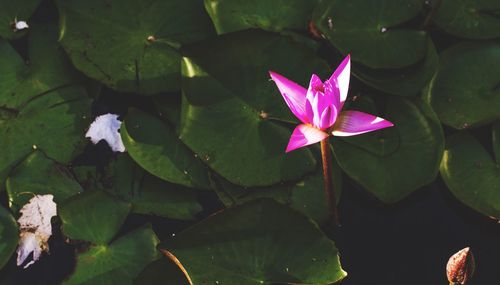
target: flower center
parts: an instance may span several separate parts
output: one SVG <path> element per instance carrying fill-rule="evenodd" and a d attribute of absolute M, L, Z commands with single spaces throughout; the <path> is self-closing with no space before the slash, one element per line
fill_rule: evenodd
<path fill-rule="evenodd" d="M 319 85 L 315 85 L 313 88 L 314 91 L 319 92 L 320 92 L 324 93 L 325 89 L 323 84 L 318 84 Z"/>

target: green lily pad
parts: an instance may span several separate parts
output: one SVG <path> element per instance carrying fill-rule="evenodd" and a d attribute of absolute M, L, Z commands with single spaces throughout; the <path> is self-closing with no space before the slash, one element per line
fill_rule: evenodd
<path fill-rule="evenodd" d="M 496 0 L 441 0 L 433 19 L 437 26 L 446 32 L 459 37 L 475 39 L 488 39 L 500 37 L 500 2 Z"/>
<path fill-rule="evenodd" d="M 168 126 L 159 119 L 136 109 L 130 109 L 121 128 L 121 135 L 125 146 L 131 158 L 135 160 L 139 165 L 152 174 L 160 178 L 170 182 L 192 187 L 205 188 L 209 188 L 208 172 L 207 168 L 196 155 L 191 152 L 180 140 L 172 128 Z"/>
<path fill-rule="evenodd" d="M 255 1 L 237 0 L 205 0 L 205 7 L 212 20 L 217 31 L 220 34 L 252 28 L 259 28 L 272 31 L 281 31 L 285 29 L 298 30 L 306 30 L 312 14 L 314 7 L 318 4 L 318 0 L 259 0 Z"/>
<path fill-rule="evenodd" d="M 76 154 L 80 152 L 86 142 L 83 138 L 84 128 L 89 125 L 87 119 L 90 108 L 90 101 L 87 96 L 84 88 L 79 85 L 80 78 L 71 66 L 57 43 L 56 30 L 51 27 L 42 27 L 36 26 L 31 30 L 28 45 L 29 64 L 25 64 L 23 59 L 17 53 L 6 41 L 0 39 L 0 96 L 0 148 L 2 152 L 0 159 L 0 183 L 4 183 L 8 171 L 17 163 L 33 151 L 33 145 L 42 150 L 50 157 L 63 164 L 69 163 Z"/>
<path fill-rule="evenodd" d="M 324 189 L 324 183 L 322 170 L 319 170 L 312 175 L 306 177 L 302 180 L 298 182 L 291 188 L 290 207 L 296 209 L 309 217 L 319 224 L 323 224 L 329 222 L 332 217 Z M 342 172 L 340 167 L 332 157 L 332 172 L 333 186 L 337 203 L 337 205 L 340 201 L 342 190 Z"/>
<path fill-rule="evenodd" d="M 169 183 L 148 174 L 143 170 L 127 155 L 120 155 L 113 164 L 111 177 L 112 185 L 108 192 L 132 204 L 132 213 L 155 215 L 180 220 L 194 220 L 196 214 L 200 212 L 202 208 L 198 201 L 198 192 L 194 189 L 185 187 L 175 184 Z"/>
<path fill-rule="evenodd" d="M 167 280 L 169 285 L 191 285 L 186 278 L 184 274 L 181 270 L 173 261 L 166 258 L 161 258 L 151 263 L 147 266 L 142 271 L 135 280 L 134 285 L 165 285 Z"/>
<path fill-rule="evenodd" d="M 144 226 L 114 241 L 108 245 L 100 245 L 91 247 L 88 251 L 78 254 L 75 272 L 62 284 L 66 285 L 81 285 L 85 284 L 90 285 L 106 285 L 115 284 L 132 285 L 135 277 L 151 262 L 159 258 L 159 254 L 156 248 L 158 240 L 150 226 Z"/>
<path fill-rule="evenodd" d="M 275 85 L 269 78 L 268 70 L 274 70 L 305 86 L 314 72 L 325 78 L 328 73 L 327 65 L 309 49 L 292 38 L 255 30 L 249 30 L 220 36 L 215 39 L 185 48 L 182 67 L 183 79 L 183 95 L 180 138 L 190 148 L 216 172 L 232 183 L 246 187 L 266 186 L 285 181 L 297 179 L 314 170 L 316 163 L 310 151 L 305 148 L 285 154 L 285 148 L 290 137 L 292 124 L 296 122 Z"/>
<path fill-rule="evenodd" d="M 500 162 L 494 160 L 482 145 L 469 133 L 464 131 L 453 135 L 447 138 L 446 147 L 440 169 L 443 179 L 450 190 L 457 199 L 468 206 L 483 214 L 494 218 L 500 221 Z"/>
<path fill-rule="evenodd" d="M 215 190 L 219 198 L 226 207 L 230 207 L 246 203 L 261 198 L 270 198 L 276 201 L 290 206 L 308 216 L 320 225 L 330 220 L 331 216 L 324 190 L 323 177 L 321 165 L 318 165 L 318 169 L 312 174 L 306 176 L 299 181 L 289 182 L 289 183 L 263 187 L 244 188 L 230 183 L 221 179 L 214 178 L 215 186 Z M 342 186 L 342 172 L 335 160 L 333 160 L 332 175 L 337 202 L 340 201 Z"/>
<path fill-rule="evenodd" d="M 101 82 L 118 91 L 148 94 L 180 89 L 180 55 L 178 49 L 183 44 L 199 41 L 212 35 L 213 29 L 208 16 L 203 8 L 203 1 L 193 1 L 175 0 L 171 1 L 153 0 L 138 1 L 132 0 L 113 0 L 109 1 L 91 0 L 87 1 L 71 0 L 61 0 L 56 1 L 60 11 L 60 41 L 76 67 L 88 76 Z"/>
<path fill-rule="evenodd" d="M 59 206 L 59 215 L 63 224 L 63 233 L 71 239 L 90 241 L 91 242 L 98 245 L 106 245 L 116 234 L 125 220 L 131 209 L 130 204 L 117 199 L 102 191 L 87 191 L 82 194 L 72 197 Z"/>
<path fill-rule="evenodd" d="M 334 0 L 330 1 L 322 1 L 315 10 L 313 19 L 320 32 L 343 54 L 350 53 L 353 61 L 359 62 L 371 68 L 402 68 L 416 63 L 422 60 L 427 52 L 427 34 L 423 31 L 399 26 L 414 18 L 421 12 L 423 1 L 419 0 L 402 1 L 398 0 L 380 0 L 376 1 L 366 0 Z"/>
<path fill-rule="evenodd" d="M 83 190 L 79 183 L 74 178 L 67 168 L 49 158 L 42 152 L 36 150 L 25 158 L 9 175 L 6 181 L 6 188 L 9 199 L 10 208 L 17 212 L 23 206 L 35 195 L 53 194 L 54 198 L 54 202 L 58 204 L 70 197 L 81 192 Z"/>
<path fill-rule="evenodd" d="M 392 97 L 387 100 L 383 117 L 394 123 L 394 127 L 357 136 L 333 138 L 333 147 L 338 163 L 347 174 L 356 182 L 360 184 L 384 203 L 393 203 L 397 202 L 419 188 L 433 181 L 437 175 L 444 147 L 444 140 L 442 128 L 434 113 L 428 106 L 419 101 L 415 104 L 407 100 Z"/>
<path fill-rule="evenodd" d="M 500 121 L 495 122 L 493 125 L 492 139 L 493 143 L 493 151 L 497 162 L 500 162 Z"/>
<path fill-rule="evenodd" d="M 420 94 L 421 90 L 427 85 L 437 71 L 439 63 L 439 58 L 435 47 L 430 37 L 428 40 L 427 54 L 424 59 L 420 62 L 411 66 L 401 69 L 373 69 L 357 64 L 353 66 L 353 74 L 363 82 L 373 87 L 389 94 L 410 97 Z"/>
<path fill-rule="evenodd" d="M 500 71 L 500 43 L 461 43 L 441 53 L 439 70 L 430 85 L 426 94 L 426 99 L 433 107 L 442 123 L 457 129 L 462 129 L 488 123 L 500 118 L 500 80 L 497 75 Z"/>
<path fill-rule="evenodd" d="M 28 21 L 39 5 L 42 0 L 26 0 L 20 1 L 0 0 L 0 38 L 13 39 L 18 38 L 26 34 L 25 30 L 20 31 L 16 31 L 13 26 L 16 20 L 21 21 L 27 21 L 29 26 L 31 23 Z"/>
<path fill-rule="evenodd" d="M 0 206 L 0 269 L 7 263 L 17 247 L 18 241 L 19 236 L 17 223 L 13 217 L 4 207 Z"/>
<path fill-rule="evenodd" d="M 155 105 L 157 113 L 162 120 L 166 122 L 170 125 L 174 127 L 176 133 L 180 132 L 179 131 L 181 112 L 181 95 L 180 93 L 173 96 L 166 96 L 162 94 L 151 97 Z"/>
<path fill-rule="evenodd" d="M 184 271 L 192 284 L 236 284 L 241 285 L 280 284 L 330 284 L 338 281 L 346 276 L 340 265 L 338 252 L 333 242 L 327 238 L 311 220 L 291 209 L 270 199 L 261 199 L 236 207 L 225 210 L 199 223 L 164 242 L 159 246 L 166 255 L 175 260 Z"/>

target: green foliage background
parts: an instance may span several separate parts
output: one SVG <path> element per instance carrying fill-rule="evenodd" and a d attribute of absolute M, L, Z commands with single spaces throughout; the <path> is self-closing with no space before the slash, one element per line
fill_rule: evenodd
<path fill-rule="evenodd" d="M 296 121 L 266 73 L 271 69 L 305 86 L 313 72 L 326 79 L 345 55 L 351 53 L 353 68 L 347 108 L 367 111 L 391 120 L 396 127 L 355 137 L 333 138 L 335 188 L 340 194 L 342 173 L 384 203 L 394 204 L 435 179 L 440 174 L 453 195 L 467 206 L 498 221 L 500 215 L 500 2 L 493 0 L 406 0 L 230 0 L 56 0 L 58 20 L 44 21 L 31 16 L 50 1 L 31 0 L 15 1 L 0 0 L 0 181 L 9 201 L 0 210 L 0 267 L 12 259 L 18 241 L 16 223 L 19 210 L 33 194 L 53 194 L 58 205 L 58 218 L 53 220 L 68 240 L 85 248 L 78 252 L 75 271 L 65 279 L 64 284 L 154 284 L 160 280 L 171 280 L 172 284 L 331 284 L 345 277 L 336 247 L 317 226 L 327 223 L 328 211 L 322 188 L 321 161 L 317 145 L 285 154 L 284 149 Z M 100 164 L 74 159 L 89 153 L 84 134 L 93 117 L 104 112 L 92 111 L 91 103 L 104 103 L 123 116 L 121 135 L 128 153 L 115 154 L 109 159 L 99 159 Z M 127 217 L 139 214 L 186 221 L 192 226 L 161 243 L 149 224 L 125 233 L 121 228 Z M 206 196 L 217 196 L 223 209 L 212 215 L 203 210 Z M 31 28 L 19 32 L 12 28 L 15 20 L 26 20 Z M 487 143 L 476 137 L 487 132 Z"/>

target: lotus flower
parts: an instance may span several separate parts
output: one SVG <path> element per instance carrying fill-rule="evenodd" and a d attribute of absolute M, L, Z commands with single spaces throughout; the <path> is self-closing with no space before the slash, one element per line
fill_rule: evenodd
<path fill-rule="evenodd" d="M 357 135 L 393 126 L 391 122 L 379 117 L 358 111 L 349 110 L 347 111 L 342 111 L 343 106 L 347 96 L 350 77 L 350 56 L 348 55 L 338 67 L 329 79 L 324 82 L 315 74 L 312 75 L 308 90 L 303 87 L 279 74 L 272 71 L 269 72 L 272 79 L 276 84 L 285 101 L 292 112 L 302 123 L 295 128 L 286 149 L 287 152 L 312 144 L 319 142 L 327 138 L 331 135 L 336 136 L 350 136 Z"/>

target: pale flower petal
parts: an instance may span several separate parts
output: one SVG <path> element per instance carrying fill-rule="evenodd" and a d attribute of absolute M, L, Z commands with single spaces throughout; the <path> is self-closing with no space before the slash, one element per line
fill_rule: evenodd
<path fill-rule="evenodd" d="M 365 113 L 357 111 L 344 111 L 340 113 L 340 114 L 335 123 L 334 128 L 332 134 L 335 136 L 352 136 L 361 134 L 385 128 L 393 126 L 393 123 L 379 117 Z"/>
<path fill-rule="evenodd" d="M 306 98 L 306 94 L 307 90 L 303 87 L 279 74 L 272 71 L 269 71 L 270 76 L 277 86 L 285 101 L 289 108 L 292 112 L 298 119 L 304 123 L 309 123 L 306 114 L 305 108 Z"/>
<path fill-rule="evenodd" d="M 337 68 L 328 81 L 334 82 L 336 87 L 339 91 L 339 95 L 341 107 L 337 109 L 340 111 L 347 97 L 348 93 L 350 78 L 350 70 L 351 68 L 350 55 L 347 56 L 341 63 Z"/>
<path fill-rule="evenodd" d="M 15 24 L 15 30 L 18 31 L 23 30 L 29 28 L 28 24 L 26 23 L 28 22 L 22 21 L 16 21 Z"/>
<path fill-rule="evenodd" d="M 97 144 L 100 140 L 105 140 L 114 152 L 123 152 L 126 150 L 119 132 L 122 122 L 118 120 L 119 115 L 113 114 L 106 114 L 104 115 L 98 116 L 90 126 L 85 136 L 91 139 L 92 143 Z"/>
<path fill-rule="evenodd" d="M 285 152 L 289 152 L 298 148 L 316 143 L 328 137 L 328 134 L 310 125 L 304 124 L 299 124 L 294 130 L 291 137 Z"/>
<path fill-rule="evenodd" d="M 26 204 L 20 210 L 21 215 L 18 221 L 20 232 L 20 236 L 19 245 L 17 251 L 17 265 L 20 266 L 25 263 L 28 257 L 32 254 L 32 260 L 23 267 L 26 268 L 35 262 L 39 259 L 43 251 L 48 251 L 48 241 L 52 233 L 52 229 L 51 218 L 57 215 L 57 206 L 53 200 L 53 195 L 47 194 L 49 195 L 36 195 Z"/>

